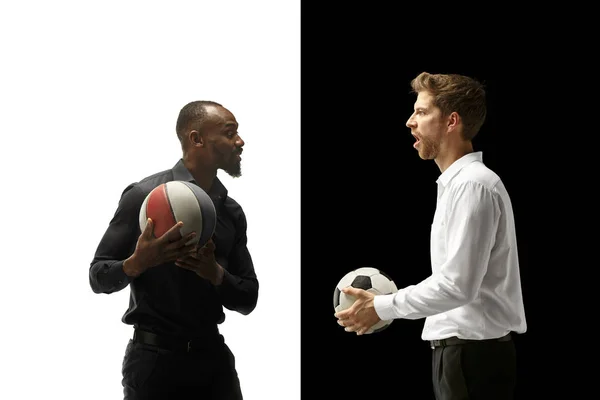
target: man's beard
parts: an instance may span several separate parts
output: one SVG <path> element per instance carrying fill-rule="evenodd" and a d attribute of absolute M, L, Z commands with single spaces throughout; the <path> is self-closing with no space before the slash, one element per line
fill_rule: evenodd
<path fill-rule="evenodd" d="M 439 141 L 433 138 L 428 138 L 420 137 L 421 143 L 419 147 L 419 153 L 420 157 L 424 160 L 431 160 L 436 158 L 439 152 L 439 148 L 440 146 Z"/>
<path fill-rule="evenodd" d="M 241 169 L 241 161 L 235 158 L 231 164 L 225 166 L 221 166 L 217 167 L 224 171 L 232 177 L 236 178 L 242 176 Z M 216 151 L 219 155 L 221 159 L 221 164 L 226 159 L 223 152 L 215 148 Z M 241 151 L 234 151 L 232 155 L 234 158 L 237 154 L 241 154 Z"/>
<path fill-rule="evenodd" d="M 241 168 L 241 162 L 235 162 L 234 164 L 223 170 L 227 173 L 227 174 L 234 178 L 240 177 L 242 175 Z"/>

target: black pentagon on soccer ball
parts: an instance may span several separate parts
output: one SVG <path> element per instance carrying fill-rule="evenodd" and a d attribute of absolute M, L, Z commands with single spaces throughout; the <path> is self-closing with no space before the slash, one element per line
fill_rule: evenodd
<path fill-rule="evenodd" d="M 334 291 L 334 297 L 333 301 L 334 307 L 335 309 L 340 303 L 340 297 L 341 291 L 336 287 Z"/>
<path fill-rule="evenodd" d="M 369 276 L 360 275 L 360 276 L 355 277 L 351 285 L 352 287 L 361 289 L 366 290 L 370 289 L 372 288 L 372 284 L 371 280 Z"/>

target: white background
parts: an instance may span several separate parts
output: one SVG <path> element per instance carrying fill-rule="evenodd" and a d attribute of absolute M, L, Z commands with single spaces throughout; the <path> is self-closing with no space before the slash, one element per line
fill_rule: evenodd
<path fill-rule="evenodd" d="M 300 399 L 300 19 L 300 1 L 37 1 L 1 2 L 0 9 L 0 159 L 2 170 L 1 239 L 0 399 L 122 399 L 121 366 L 125 346 L 133 331 L 120 320 L 128 304 L 129 288 L 110 295 L 92 293 L 88 280 L 88 270 L 97 245 L 115 211 L 122 191 L 127 185 L 153 173 L 171 168 L 182 155 L 174 128 L 179 109 L 189 101 L 204 99 L 220 102 L 236 115 L 245 144 L 241 178 L 234 179 L 220 172 L 219 177 L 247 213 L 249 245 L 260 282 L 258 307 L 248 317 L 229 312 L 221 330 L 235 355 L 245 400 Z"/>

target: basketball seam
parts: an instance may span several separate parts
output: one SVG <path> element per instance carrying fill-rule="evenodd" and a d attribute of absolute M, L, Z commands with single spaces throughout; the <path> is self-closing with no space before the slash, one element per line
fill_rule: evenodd
<path fill-rule="evenodd" d="M 176 225 L 179 221 L 176 220 L 175 213 L 169 197 L 168 188 L 168 187 L 167 183 L 164 184 L 165 192 L 165 196 L 172 216 L 175 221 L 175 223 Z"/>
<path fill-rule="evenodd" d="M 205 238 L 207 242 L 212 236 L 216 230 L 217 217 L 216 208 L 209 194 L 197 185 L 189 182 L 182 182 L 197 200 L 200 213 L 202 221 L 202 227 L 201 232 L 197 233 L 199 238 Z M 194 187 L 205 193 L 208 200 L 205 205 L 202 200 L 196 195 Z M 206 224 L 206 217 L 209 215 L 214 215 L 214 220 L 213 224 Z M 205 208 L 203 208 L 207 206 L 211 207 L 211 212 L 206 212 Z M 210 232 L 206 230 L 208 226 L 210 228 Z M 211 233 L 211 235 L 207 235 L 207 233 Z"/>

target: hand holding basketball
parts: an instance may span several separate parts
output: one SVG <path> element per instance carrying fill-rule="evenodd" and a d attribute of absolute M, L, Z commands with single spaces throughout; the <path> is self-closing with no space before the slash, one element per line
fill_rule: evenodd
<path fill-rule="evenodd" d="M 212 284 L 220 284 L 223 274 L 223 269 L 216 261 L 214 253 L 215 247 L 214 242 L 210 238 L 204 247 L 198 249 L 196 252 L 189 253 L 182 257 L 176 260 L 175 264 L 180 267 L 193 271 L 199 276 L 210 281 Z"/>
<path fill-rule="evenodd" d="M 158 238 L 155 238 L 153 233 L 154 227 L 154 222 L 149 218 L 146 226 L 138 239 L 134 253 L 130 258 L 125 261 L 123 268 L 128 276 L 138 276 L 148 269 L 167 262 L 173 262 L 179 258 L 196 251 L 196 247 L 195 243 L 185 244 L 195 237 L 195 232 L 192 232 L 182 237 L 180 234 L 180 229 L 183 223 L 179 222 Z"/>

